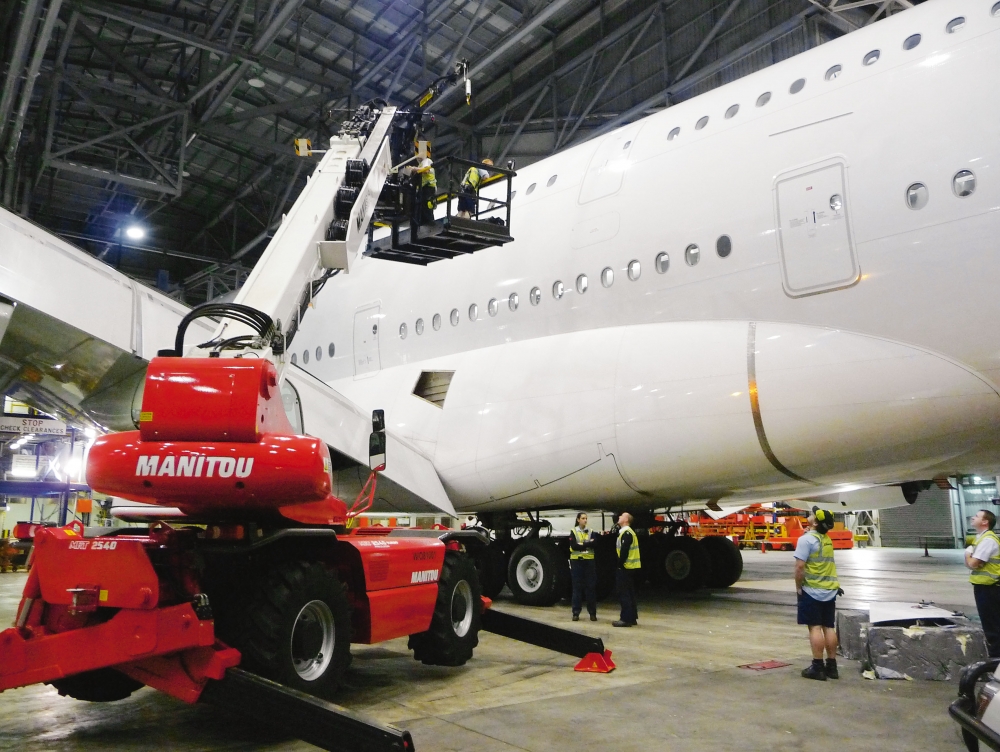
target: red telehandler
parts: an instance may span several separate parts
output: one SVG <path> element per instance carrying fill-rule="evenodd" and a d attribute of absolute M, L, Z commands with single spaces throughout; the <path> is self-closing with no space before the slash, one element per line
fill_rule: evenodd
<path fill-rule="evenodd" d="M 487 610 L 472 554 L 487 543 L 478 531 L 349 528 L 349 520 L 371 507 L 386 451 L 385 416 L 375 410 L 369 442 L 370 476 L 351 507 L 333 494 L 331 452 L 322 438 L 297 434 L 285 413 L 280 390 L 286 350 L 311 299 L 334 272 L 349 271 L 365 238 L 391 168 L 389 137 L 396 110 L 361 108 L 327 152 L 234 303 L 200 305 L 181 321 L 174 344 L 149 364 L 137 430 L 102 436 L 90 449 L 86 478 L 94 490 L 140 503 L 125 518 L 144 527 L 86 528 L 79 524 L 37 530 L 26 584 L 14 626 L 0 633 L 0 691 L 45 681 L 73 699 L 119 701 L 146 684 L 186 702 L 209 701 L 277 723 L 297 737 L 329 750 L 413 750 L 408 732 L 375 723 L 329 703 L 351 661 L 350 642 L 370 644 L 408 635 L 415 658 L 432 665 L 460 666 L 471 658 L 481 628 L 581 657 L 580 670 L 607 671 L 614 666 L 600 641 Z M 215 338 L 198 346 L 184 342 L 189 323 L 202 316 L 219 321 Z"/>

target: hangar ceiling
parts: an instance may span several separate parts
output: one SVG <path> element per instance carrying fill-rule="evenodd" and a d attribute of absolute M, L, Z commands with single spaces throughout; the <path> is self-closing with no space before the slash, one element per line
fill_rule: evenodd
<path fill-rule="evenodd" d="M 431 133 L 437 155 L 515 158 L 520 166 L 733 80 L 910 6 L 910 0 L 659 0 L 98 0 L 9 0 L 0 11 L 2 203 L 130 275 L 193 305 L 239 286 L 303 185 L 316 159 L 294 156 L 293 138 L 311 138 L 318 147 L 352 107 L 378 96 L 400 106 L 413 100 L 465 58 L 474 84 L 470 106 L 461 85 L 444 90 L 427 108 L 437 117 Z"/>

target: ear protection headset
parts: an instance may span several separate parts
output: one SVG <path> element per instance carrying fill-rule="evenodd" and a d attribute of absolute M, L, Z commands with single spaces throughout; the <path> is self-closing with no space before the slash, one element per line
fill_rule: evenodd
<path fill-rule="evenodd" d="M 833 527 L 834 521 L 834 516 L 832 512 L 814 507 L 813 511 L 817 524 L 817 530 L 821 533 L 825 533 Z"/>

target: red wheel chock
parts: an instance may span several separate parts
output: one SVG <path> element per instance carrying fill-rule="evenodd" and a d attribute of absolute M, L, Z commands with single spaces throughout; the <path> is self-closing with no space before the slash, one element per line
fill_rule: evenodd
<path fill-rule="evenodd" d="M 609 673 L 617 667 L 611 658 L 612 654 L 610 650 L 606 650 L 602 653 L 593 652 L 588 654 L 575 665 L 574 670 L 581 672 L 604 673 Z"/>

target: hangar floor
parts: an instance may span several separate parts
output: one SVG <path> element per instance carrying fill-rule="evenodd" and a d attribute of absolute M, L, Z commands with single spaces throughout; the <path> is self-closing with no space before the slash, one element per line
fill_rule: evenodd
<path fill-rule="evenodd" d="M 841 661 L 841 681 L 810 682 L 797 675 L 810 656 L 803 628 L 795 625 L 791 552 L 745 553 L 746 569 L 739 588 L 671 599 L 650 592 L 640 597 L 640 626 L 627 631 L 609 627 L 617 613 L 612 602 L 601 604 L 598 623 L 571 624 L 566 605 L 545 609 L 520 607 L 500 596 L 498 608 L 601 636 L 620 667 L 609 676 L 573 673 L 573 659 L 483 633 L 475 659 L 460 669 L 425 667 L 412 660 L 404 639 L 357 649 L 346 687 L 338 702 L 412 731 L 418 750 L 495 752 L 559 750 L 752 750 L 817 752 L 842 748 L 894 750 L 964 750 L 956 726 L 946 714 L 956 688 L 948 683 L 867 681 L 860 676 L 857 663 Z M 313 748 L 207 707 L 190 707 L 146 688 L 123 702 L 96 706 L 59 697 L 51 687 L 38 686 L 5 692 L 0 703 L 0 750 L 304 750 Z M 920 551 L 868 549 L 836 552 L 847 608 L 875 600 L 926 600 L 976 613 L 959 551 L 936 551 L 927 559 Z M 0 624 L 11 623 L 25 575 L 0 575 Z M 737 666 L 770 659 L 792 662 L 790 667 L 755 673 Z"/>

